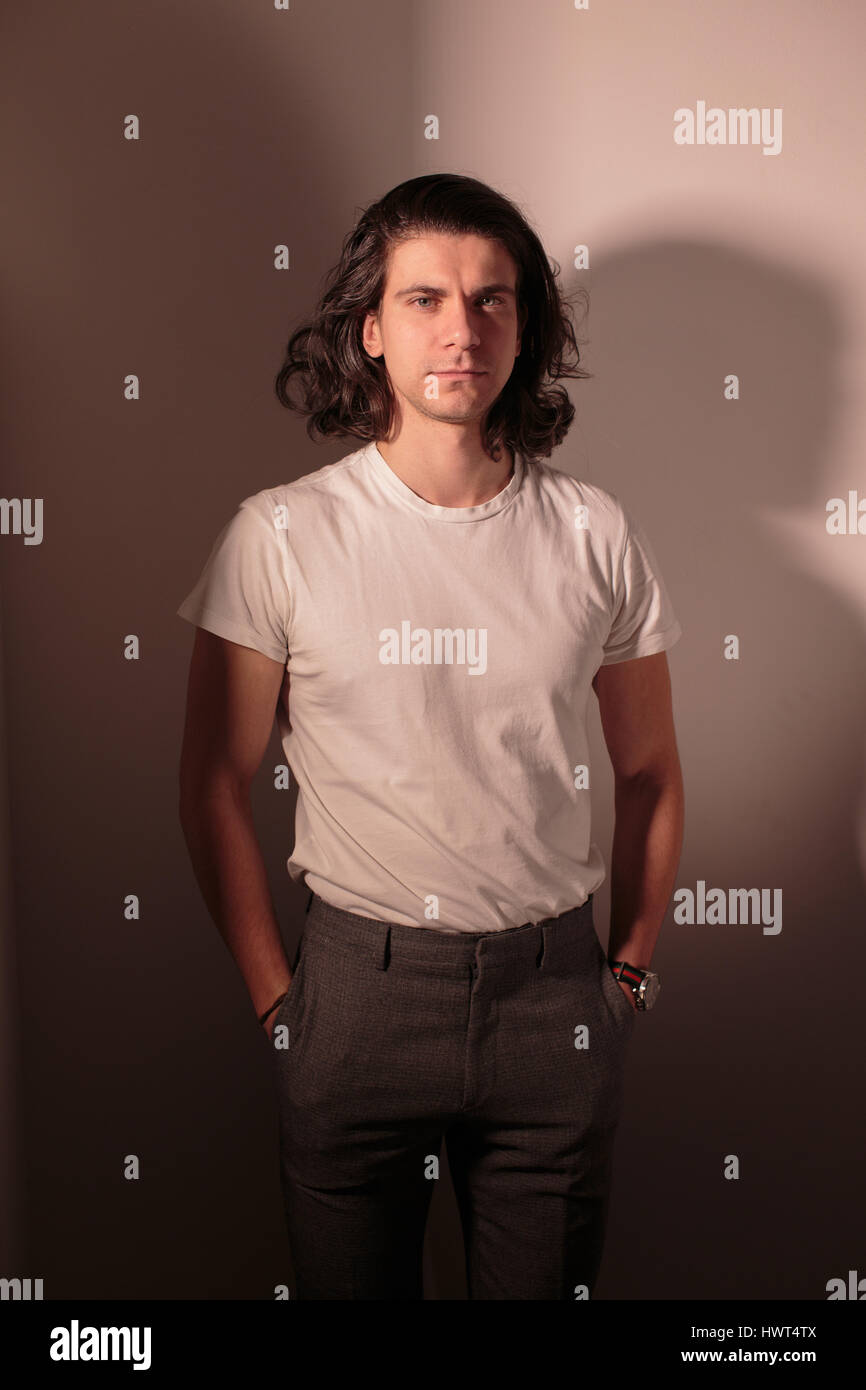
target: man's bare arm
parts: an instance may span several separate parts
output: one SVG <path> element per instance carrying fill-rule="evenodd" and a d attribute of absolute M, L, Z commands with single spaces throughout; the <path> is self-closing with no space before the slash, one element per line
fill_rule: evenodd
<path fill-rule="evenodd" d="M 189 674 L 186 715 L 179 773 L 179 815 L 195 875 L 209 910 L 242 975 L 258 1017 L 289 987 L 291 974 L 268 885 L 261 851 L 255 834 L 249 791 L 269 741 L 285 669 L 279 662 L 197 627 Z"/>
<path fill-rule="evenodd" d="M 648 970 L 675 881 L 682 846 L 684 817 L 684 788 L 674 729 L 670 679 L 666 653 L 660 653 L 600 668 L 592 684 L 599 699 L 601 721 L 615 776 L 615 825 L 611 864 L 611 922 L 608 948 L 610 956 Z"/>

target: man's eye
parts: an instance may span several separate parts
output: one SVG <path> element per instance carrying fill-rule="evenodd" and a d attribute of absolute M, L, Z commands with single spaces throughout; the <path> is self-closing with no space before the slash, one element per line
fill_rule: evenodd
<path fill-rule="evenodd" d="M 427 296 L 419 296 L 409 301 L 413 304 L 419 303 L 423 300 L 429 303 L 432 303 L 432 298 Z M 490 295 L 480 297 L 481 300 L 495 301 L 497 303 L 503 303 L 501 297 Z"/>

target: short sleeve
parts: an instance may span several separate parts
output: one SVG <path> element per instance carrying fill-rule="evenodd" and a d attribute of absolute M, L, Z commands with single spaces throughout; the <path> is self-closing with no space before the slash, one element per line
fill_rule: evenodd
<path fill-rule="evenodd" d="M 614 664 L 664 651 L 672 647 L 682 634 L 682 628 L 675 615 L 670 598 L 649 542 L 641 526 L 625 512 L 627 527 L 626 539 L 614 597 L 614 614 L 609 634 L 603 648 L 602 665 Z"/>
<path fill-rule="evenodd" d="M 242 500 L 237 511 L 218 536 L 196 585 L 175 611 L 182 618 L 217 635 L 244 646 L 250 647 L 283 664 L 288 662 L 291 600 L 286 561 L 286 531 L 278 526 L 278 512 L 266 492 Z"/>

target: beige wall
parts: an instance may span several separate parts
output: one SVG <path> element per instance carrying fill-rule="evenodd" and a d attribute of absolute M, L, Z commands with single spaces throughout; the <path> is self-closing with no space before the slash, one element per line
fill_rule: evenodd
<path fill-rule="evenodd" d="M 4 1207 L 18 1216 L 23 1239 L 0 1253 L 2 1273 L 45 1278 L 45 1297 L 258 1298 L 288 1276 L 277 1179 L 275 1119 L 266 1054 L 241 983 L 197 893 L 176 816 L 176 775 L 191 632 L 173 613 L 239 498 L 342 456 L 350 443 L 315 446 L 271 394 L 288 328 L 307 312 L 359 209 L 399 181 L 430 169 L 471 173 L 517 199 L 571 286 L 591 290 L 585 360 L 595 379 L 571 384 L 578 418 L 552 463 L 616 492 L 649 533 L 685 635 L 669 656 L 688 808 L 677 886 L 782 889 L 783 929 L 678 924 L 672 903 L 653 964 L 664 980 L 658 1009 L 636 1023 L 600 1298 L 823 1298 L 826 1281 L 862 1263 L 860 1010 L 866 859 L 864 764 L 866 535 L 827 535 L 827 499 L 866 494 L 863 370 L 866 332 L 862 63 L 866 13 L 857 3 L 598 3 L 579 11 L 560 0 L 301 5 L 286 12 L 198 0 L 173 8 L 46 2 L 9 24 L 2 82 L 7 180 L 2 494 L 45 499 L 42 545 L 0 536 L 11 846 L 7 954 L 20 962 L 19 1104 L 5 1103 L 23 1163 L 5 1165 Z M 782 110 L 781 149 L 674 143 L 674 110 L 698 104 Z M 297 936 L 304 896 L 284 880 L 293 801 L 270 787 L 276 737 L 256 785 L 256 809 L 287 944 Z M 425 1266 L 431 1297 L 461 1297 L 459 1235 L 447 1185 L 436 1191 Z M 613 800 L 596 713 L 596 837 L 609 861 Z M 135 1192 L 119 1173 L 127 1152 L 143 1158 Z M 643 1256 L 636 1259 L 627 1209 L 640 1208 Z M 292 270 L 273 270 L 272 247 L 289 244 Z M 123 400 L 123 378 L 140 374 L 142 400 Z M 141 895 L 141 920 L 123 919 L 125 894 Z M 607 884 L 596 897 L 598 929 L 607 934 Z M 127 633 L 140 637 L 140 661 L 122 658 Z M 727 1154 L 740 1156 L 740 1182 L 722 1177 Z M 122 138 L 127 114 L 139 115 L 141 139 Z M 739 400 L 724 399 L 727 375 L 739 378 Z M 728 635 L 739 637 L 739 659 L 725 659 Z"/>

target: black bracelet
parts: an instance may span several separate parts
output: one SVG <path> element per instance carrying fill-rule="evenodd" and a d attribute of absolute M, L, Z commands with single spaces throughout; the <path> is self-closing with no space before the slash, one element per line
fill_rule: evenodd
<path fill-rule="evenodd" d="M 263 1024 L 267 1018 L 279 1005 L 286 996 L 289 990 L 285 991 L 265 1013 L 259 1017 L 259 1023 Z"/>

